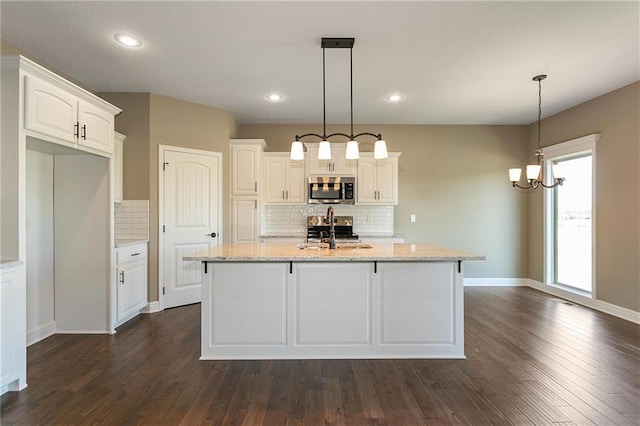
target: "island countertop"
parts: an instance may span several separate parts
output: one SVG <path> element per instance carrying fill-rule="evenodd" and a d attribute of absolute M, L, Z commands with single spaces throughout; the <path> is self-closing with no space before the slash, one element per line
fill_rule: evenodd
<path fill-rule="evenodd" d="M 368 262 L 379 261 L 383 262 L 430 261 L 441 261 L 485 260 L 484 256 L 455 249 L 429 244 L 389 243 L 370 243 L 371 248 L 353 248 L 346 245 L 341 248 L 335 249 L 307 247 L 303 248 L 291 243 L 225 243 L 183 258 L 185 260 L 208 262 L 279 262 L 283 261 L 306 262 L 340 262 L 357 261 Z"/>

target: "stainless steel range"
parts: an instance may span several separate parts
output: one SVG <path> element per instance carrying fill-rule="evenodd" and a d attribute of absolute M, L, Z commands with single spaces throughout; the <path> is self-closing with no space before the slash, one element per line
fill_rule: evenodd
<path fill-rule="evenodd" d="M 330 225 L 328 216 L 307 216 L 307 242 L 312 243 L 329 242 Z M 336 242 L 359 242 L 359 236 L 353 233 L 353 216 L 334 216 L 334 225 Z"/>

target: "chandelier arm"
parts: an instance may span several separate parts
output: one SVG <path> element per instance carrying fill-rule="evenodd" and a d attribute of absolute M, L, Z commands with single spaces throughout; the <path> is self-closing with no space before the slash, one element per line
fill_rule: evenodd
<path fill-rule="evenodd" d="M 555 179 L 555 181 L 554 183 L 550 185 L 546 185 L 542 182 L 540 182 L 541 185 L 546 188 L 554 188 L 563 184 L 564 180 L 564 178 L 558 178 L 560 179 Z"/>
<path fill-rule="evenodd" d="M 515 182 L 512 182 L 512 186 L 515 187 L 525 190 L 529 189 L 534 188 L 534 186 L 530 184 L 527 186 L 522 186 Z"/>
<path fill-rule="evenodd" d="M 378 140 L 382 140 L 382 135 L 380 134 L 376 134 L 368 132 L 363 132 L 353 136 L 353 138 L 357 138 L 361 136 L 371 136 L 377 138 Z"/>
<path fill-rule="evenodd" d="M 303 138 L 310 136 L 316 137 L 320 139 L 322 139 L 326 137 L 326 135 L 321 135 L 314 133 L 309 133 L 301 135 L 296 135 L 295 140 L 298 141 Z"/>

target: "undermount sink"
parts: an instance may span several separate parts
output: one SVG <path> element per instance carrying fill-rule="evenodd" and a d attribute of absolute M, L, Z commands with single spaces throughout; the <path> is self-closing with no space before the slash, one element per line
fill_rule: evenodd
<path fill-rule="evenodd" d="M 338 243 L 336 249 L 337 250 L 349 250 L 366 249 L 370 249 L 374 247 L 370 244 L 362 243 Z M 320 249 L 329 249 L 329 243 L 304 243 L 306 244 L 301 244 L 296 247 L 299 249 L 317 250 Z"/>

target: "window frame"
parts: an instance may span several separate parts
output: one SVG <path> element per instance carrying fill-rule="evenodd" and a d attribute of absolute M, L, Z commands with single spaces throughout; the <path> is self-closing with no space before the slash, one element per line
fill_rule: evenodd
<path fill-rule="evenodd" d="M 552 166 L 554 162 L 587 156 L 591 155 L 592 177 L 592 236 L 592 289 L 591 293 L 585 292 L 570 286 L 555 282 L 556 256 L 556 222 L 555 218 L 556 190 L 544 190 L 543 203 L 543 238 L 544 260 L 543 264 L 544 271 L 543 276 L 544 284 L 595 299 L 597 291 L 596 266 L 596 163 L 597 143 L 601 134 L 591 134 L 586 136 L 563 142 L 544 148 L 544 160 L 542 165 L 544 172 L 545 184 L 552 184 Z"/>

